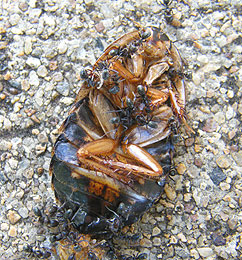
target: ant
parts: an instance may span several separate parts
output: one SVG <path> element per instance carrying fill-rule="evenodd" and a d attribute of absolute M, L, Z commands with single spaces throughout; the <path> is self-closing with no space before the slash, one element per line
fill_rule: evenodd
<path fill-rule="evenodd" d="M 167 23 L 175 27 L 182 27 L 182 25 L 180 21 L 175 18 L 173 12 L 171 7 L 170 9 L 170 6 L 173 0 L 163 0 L 163 3 L 160 3 L 162 2 L 157 0 L 157 3 L 164 6 L 165 8 L 165 12 L 164 16 Z"/>
<path fill-rule="evenodd" d="M 108 84 L 113 84 L 109 81 L 114 82 L 116 89 L 112 89 L 110 93 L 115 94 L 119 92 L 119 87 L 117 90 L 117 86 L 121 77 L 119 76 L 117 71 L 112 69 L 110 69 L 110 67 L 112 64 L 110 61 L 109 63 L 106 61 L 102 61 L 96 64 L 98 65 L 94 67 L 94 70 L 98 76 L 99 80 L 98 87 L 96 88 L 100 89 L 103 86 L 106 81 L 108 81 Z"/>
<path fill-rule="evenodd" d="M 131 58 L 131 55 L 135 53 L 140 45 L 148 38 L 151 36 L 151 32 L 142 30 L 139 34 L 140 38 L 141 39 L 132 42 L 128 44 L 124 47 L 120 47 L 115 49 L 113 49 L 109 51 L 109 55 L 113 57 L 118 56 L 116 57 Z"/>
<path fill-rule="evenodd" d="M 146 253 L 142 253 L 135 256 L 123 255 L 121 255 L 119 259 L 122 260 L 143 260 L 147 259 L 147 255 Z"/>
<path fill-rule="evenodd" d="M 180 136 L 178 132 L 179 124 L 177 120 L 173 117 L 171 117 L 170 119 L 169 117 L 168 124 L 171 131 L 172 142 L 175 143 L 177 143 L 179 140 Z"/>
<path fill-rule="evenodd" d="M 52 254 L 48 251 L 45 251 L 45 248 L 38 249 L 35 249 L 34 246 L 28 244 L 24 246 L 24 250 L 27 254 L 28 252 L 28 257 L 35 257 L 39 259 L 45 259 L 50 257 L 51 255 Z M 42 250 L 44 249 L 44 251 Z"/>
<path fill-rule="evenodd" d="M 97 79 L 97 75 L 95 75 L 91 69 L 84 69 L 80 71 L 80 76 L 82 80 L 83 80 L 87 83 L 88 87 L 94 88 L 96 84 Z"/>

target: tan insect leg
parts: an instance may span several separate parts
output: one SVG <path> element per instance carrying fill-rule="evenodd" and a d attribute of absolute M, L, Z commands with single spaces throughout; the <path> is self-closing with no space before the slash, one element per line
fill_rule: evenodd
<path fill-rule="evenodd" d="M 79 149 L 77 152 L 77 154 L 78 158 L 83 157 L 87 157 L 93 155 L 106 155 L 110 153 L 114 150 L 117 145 L 117 143 L 115 140 L 106 138 L 103 138 L 103 139 L 92 141 L 86 144 L 79 148 Z"/>
<path fill-rule="evenodd" d="M 153 88 L 148 88 L 148 90 L 146 94 L 147 96 L 151 98 L 153 106 L 154 105 L 161 104 L 167 101 L 167 100 L 169 96 L 168 91 L 167 89 L 161 90 L 160 90 Z"/>
<path fill-rule="evenodd" d="M 137 161 L 144 165 L 150 169 L 154 171 L 154 175 L 157 176 L 157 174 L 162 175 L 163 171 L 162 167 L 160 165 L 147 151 L 140 147 L 136 145 L 132 144 L 123 144 L 122 147 L 124 152 L 131 156 L 132 157 Z M 152 177 L 152 176 L 153 175 L 149 176 Z"/>
<path fill-rule="evenodd" d="M 134 76 L 131 72 L 124 67 L 123 66 L 121 62 L 117 60 L 117 61 L 111 63 L 111 67 L 110 68 L 118 72 L 120 76 L 127 80 L 128 81 L 132 83 L 136 83 L 140 81 L 141 80 L 138 76 L 138 78 Z"/>
<path fill-rule="evenodd" d="M 194 134 L 195 134 L 194 130 L 190 127 L 186 121 L 185 116 L 184 105 L 180 105 L 179 102 L 176 97 L 175 93 L 173 91 L 169 90 L 170 99 L 172 104 L 173 109 L 175 113 L 182 121 L 188 130 L 192 132 Z"/>

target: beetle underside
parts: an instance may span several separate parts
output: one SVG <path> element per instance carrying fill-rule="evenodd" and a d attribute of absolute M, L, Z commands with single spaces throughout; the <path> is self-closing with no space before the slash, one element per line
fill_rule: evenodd
<path fill-rule="evenodd" d="M 165 181 L 172 164 L 173 148 L 172 137 L 177 131 L 181 122 L 186 124 L 185 115 L 185 89 L 183 77 L 183 63 L 178 51 L 168 37 L 157 28 L 151 27 L 126 34 L 111 44 L 104 52 L 91 69 L 80 72 L 83 83 L 77 96 L 75 104 L 60 130 L 61 132 L 54 146 L 50 170 L 52 177 L 52 183 L 57 199 L 68 208 L 74 209 L 70 220 L 80 232 L 90 234 L 103 234 L 117 232 L 121 227 L 134 223 L 160 198 Z"/>

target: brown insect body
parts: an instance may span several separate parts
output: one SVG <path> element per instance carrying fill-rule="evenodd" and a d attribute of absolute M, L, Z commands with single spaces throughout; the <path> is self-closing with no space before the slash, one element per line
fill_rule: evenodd
<path fill-rule="evenodd" d="M 72 223 L 83 233 L 100 234 L 118 231 L 122 226 L 134 223 L 144 214 L 161 195 L 164 182 L 172 163 L 173 145 L 171 139 L 172 130 L 169 126 L 169 120 L 185 121 L 185 89 L 183 80 L 178 72 L 183 70 L 182 62 L 179 53 L 169 38 L 157 28 L 152 27 L 126 34 L 117 40 L 108 47 L 94 65 L 92 70 L 85 74 L 85 80 L 77 96 L 76 103 L 61 128 L 61 133 L 55 144 L 51 163 L 52 183 L 57 199 L 65 203 L 65 207 L 74 209 L 74 213 L 71 219 Z M 173 70 L 172 77 L 168 71 Z"/>

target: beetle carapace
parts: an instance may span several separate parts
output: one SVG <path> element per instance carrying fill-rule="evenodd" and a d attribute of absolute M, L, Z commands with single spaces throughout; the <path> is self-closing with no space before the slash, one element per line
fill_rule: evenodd
<path fill-rule="evenodd" d="M 61 127 L 61 132 L 54 146 L 50 170 L 52 177 L 52 183 L 57 199 L 67 208 L 74 209 L 70 222 L 83 233 L 100 234 L 116 232 L 122 227 L 136 222 L 161 196 L 166 177 L 169 173 L 172 164 L 173 148 L 172 135 L 175 124 L 178 128 L 181 122 L 185 122 L 185 88 L 183 76 L 183 64 L 179 52 L 171 41 L 159 28 L 150 27 L 125 34 L 111 44 L 98 59 L 91 69 L 82 71 L 81 76 L 83 83 L 77 96 L 75 104 Z M 177 134 L 177 127 L 174 135 Z"/>

